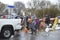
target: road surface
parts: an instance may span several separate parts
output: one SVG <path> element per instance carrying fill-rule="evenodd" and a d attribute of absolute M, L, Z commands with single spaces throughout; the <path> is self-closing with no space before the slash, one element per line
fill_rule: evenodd
<path fill-rule="evenodd" d="M 6 39 L 0 38 L 0 40 L 60 40 L 60 30 L 55 30 L 57 31 L 52 31 L 48 33 L 44 32 L 39 32 L 35 35 L 36 34 L 24 33 L 23 31 L 19 31 L 21 32 L 15 34 L 14 37 L 9 38 L 11 39 Z"/>

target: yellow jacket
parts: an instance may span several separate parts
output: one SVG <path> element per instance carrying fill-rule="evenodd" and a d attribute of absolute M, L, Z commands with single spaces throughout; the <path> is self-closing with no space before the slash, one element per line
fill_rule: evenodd
<path fill-rule="evenodd" d="M 56 17 L 54 23 L 53 28 L 55 29 L 58 22 L 58 17 Z"/>

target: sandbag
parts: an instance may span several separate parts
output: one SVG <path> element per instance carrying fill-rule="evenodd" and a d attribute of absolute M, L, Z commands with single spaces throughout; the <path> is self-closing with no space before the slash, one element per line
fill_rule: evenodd
<path fill-rule="evenodd" d="M 44 28 L 45 24 L 46 23 L 42 22 L 40 24 L 40 28 Z"/>

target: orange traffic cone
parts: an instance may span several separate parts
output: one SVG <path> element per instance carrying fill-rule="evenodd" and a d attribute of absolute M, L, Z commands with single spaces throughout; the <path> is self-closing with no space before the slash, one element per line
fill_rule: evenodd
<path fill-rule="evenodd" d="M 28 28 L 24 27 L 24 32 L 27 33 L 27 29 Z"/>

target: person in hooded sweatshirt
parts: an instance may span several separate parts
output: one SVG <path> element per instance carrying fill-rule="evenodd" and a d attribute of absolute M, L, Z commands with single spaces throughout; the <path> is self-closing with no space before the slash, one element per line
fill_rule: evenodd
<path fill-rule="evenodd" d="M 47 14 L 46 17 L 45 22 L 48 26 L 50 22 L 50 18 Z"/>
<path fill-rule="evenodd" d="M 26 16 L 26 27 L 29 31 L 29 24 L 28 20 L 29 16 Z"/>

